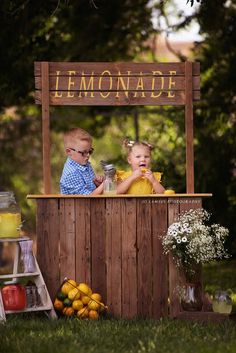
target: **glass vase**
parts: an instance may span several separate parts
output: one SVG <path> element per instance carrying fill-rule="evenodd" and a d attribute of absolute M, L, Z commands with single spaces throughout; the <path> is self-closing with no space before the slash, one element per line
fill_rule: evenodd
<path fill-rule="evenodd" d="M 181 306 L 184 311 L 201 311 L 202 309 L 203 304 L 202 295 L 202 288 L 200 282 L 196 282 L 198 283 L 185 283 L 183 286 L 183 292 L 181 298 Z"/>
<path fill-rule="evenodd" d="M 201 271 L 202 273 L 201 265 L 196 263 L 192 263 L 191 265 L 187 267 L 183 267 L 181 273 L 180 272 L 180 277 L 182 284 L 181 302 L 181 306 L 184 311 L 201 311 L 203 306 L 202 288 L 201 281 Z"/>

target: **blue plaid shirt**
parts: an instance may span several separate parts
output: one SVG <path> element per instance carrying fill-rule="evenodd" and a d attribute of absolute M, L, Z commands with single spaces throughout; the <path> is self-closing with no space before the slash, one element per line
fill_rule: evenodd
<path fill-rule="evenodd" d="M 95 174 L 91 165 L 89 161 L 86 165 L 82 165 L 69 158 L 65 163 L 60 181 L 61 194 L 76 194 L 87 195 L 92 193 L 96 188 L 96 187 L 93 181 L 95 177 Z"/>

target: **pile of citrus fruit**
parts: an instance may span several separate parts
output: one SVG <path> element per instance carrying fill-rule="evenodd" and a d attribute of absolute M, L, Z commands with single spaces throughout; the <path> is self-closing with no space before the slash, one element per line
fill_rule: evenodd
<path fill-rule="evenodd" d="M 75 315 L 79 318 L 83 319 L 87 318 L 94 319 L 98 319 L 99 315 L 103 312 L 107 310 L 107 306 L 102 303 L 102 296 L 98 293 L 93 293 L 91 289 L 87 284 L 83 283 L 77 283 L 72 279 L 68 279 L 66 278 L 62 284 L 56 296 L 54 303 L 54 307 L 56 311 L 66 316 L 73 316 Z"/>

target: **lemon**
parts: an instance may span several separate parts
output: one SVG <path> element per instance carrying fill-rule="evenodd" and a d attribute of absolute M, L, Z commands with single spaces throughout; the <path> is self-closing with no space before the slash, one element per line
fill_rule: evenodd
<path fill-rule="evenodd" d="M 94 299 L 94 301 L 101 302 L 102 298 L 100 294 L 98 293 L 94 293 L 91 295 L 91 299 Z"/>
<path fill-rule="evenodd" d="M 85 306 L 86 305 L 90 302 L 90 299 L 91 301 L 90 297 L 89 297 L 85 295 L 83 296 L 82 296 L 81 300 Z"/>
<path fill-rule="evenodd" d="M 164 194 L 171 195 L 175 194 L 175 191 L 171 189 L 166 189 L 164 192 Z"/>
<path fill-rule="evenodd" d="M 77 312 L 77 317 L 80 318 L 87 318 L 89 314 L 89 311 L 86 307 L 81 309 Z"/>
<path fill-rule="evenodd" d="M 77 299 L 79 300 L 74 300 L 72 304 L 72 308 L 75 310 L 79 310 L 83 308 L 83 304 L 81 300 Z"/>
<path fill-rule="evenodd" d="M 66 295 L 68 294 L 70 290 L 74 289 L 77 285 L 77 283 L 73 280 L 70 279 L 68 280 L 63 284 L 61 288 L 61 292 Z"/>
<path fill-rule="evenodd" d="M 92 293 L 92 291 L 90 287 L 86 284 L 84 283 L 80 283 L 77 287 L 80 291 L 82 296 L 85 295 L 90 297 Z"/>
<path fill-rule="evenodd" d="M 89 318 L 94 319 L 98 319 L 99 315 L 97 311 L 93 310 L 90 310 L 88 316 L 89 314 Z"/>
<path fill-rule="evenodd" d="M 70 290 L 68 294 L 68 298 L 73 301 L 74 300 L 76 300 L 80 298 L 80 292 L 78 288 L 73 288 L 75 289 Z"/>
<path fill-rule="evenodd" d="M 92 310 L 99 310 L 100 306 L 100 303 L 97 302 L 93 300 L 91 300 L 88 304 L 88 308 Z"/>

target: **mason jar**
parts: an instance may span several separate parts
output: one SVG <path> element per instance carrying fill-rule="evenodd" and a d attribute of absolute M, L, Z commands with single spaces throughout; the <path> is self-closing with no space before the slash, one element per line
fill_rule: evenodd
<path fill-rule="evenodd" d="M 21 220 L 21 216 L 20 209 L 16 202 L 13 192 L 9 191 L 10 192 L 0 192 L 0 238 L 13 238 L 18 237 L 20 236 Z"/>

